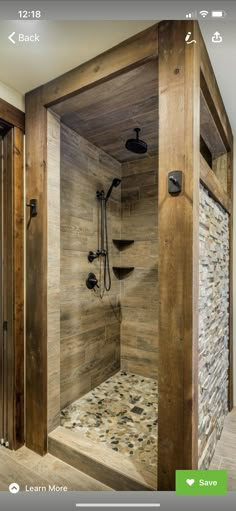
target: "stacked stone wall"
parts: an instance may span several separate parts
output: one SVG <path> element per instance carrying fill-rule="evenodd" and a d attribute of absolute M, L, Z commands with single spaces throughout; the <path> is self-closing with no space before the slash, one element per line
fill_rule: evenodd
<path fill-rule="evenodd" d="M 199 469 L 208 469 L 215 450 L 216 444 L 221 434 L 225 416 L 228 410 L 228 364 L 229 318 L 229 217 L 227 212 L 211 197 L 205 188 L 200 186 L 200 207 L 199 250 L 200 254 L 199 269 L 199 398 Z"/>

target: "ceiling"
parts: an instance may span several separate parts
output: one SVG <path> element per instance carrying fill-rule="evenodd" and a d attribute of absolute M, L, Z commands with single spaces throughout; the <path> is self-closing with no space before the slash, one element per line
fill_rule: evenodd
<path fill-rule="evenodd" d="M 144 157 L 146 155 L 137 155 L 125 149 L 125 143 L 128 138 L 135 138 L 134 127 L 141 128 L 140 138 L 148 144 L 148 155 L 150 156 L 157 153 L 158 133 L 158 96 L 157 61 L 152 61 L 144 65 L 112 79 L 69 99 L 62 104 L 54 106 L 53 110 L 61 116 L 62 122 L 119 161 L 122 162 Z"/>

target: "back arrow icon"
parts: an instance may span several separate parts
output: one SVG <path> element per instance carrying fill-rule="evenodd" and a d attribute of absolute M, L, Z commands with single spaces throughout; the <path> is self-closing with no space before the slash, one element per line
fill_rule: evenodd
<path fill-rule="evenodd" d="M 12 32 L 8 37 L 9 40 L 14 44 L 15 44 L 15 42 L 13 38 L 12 38 L 15 34 L 15 32 Z"/>

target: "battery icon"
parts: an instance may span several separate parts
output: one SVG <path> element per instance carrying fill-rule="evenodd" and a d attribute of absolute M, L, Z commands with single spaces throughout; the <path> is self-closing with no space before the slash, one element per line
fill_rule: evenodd
<path fill-rule="evenodd" d="M 226 16 L 226 12 L 224 11 L 212 11 L 211 14 L 212 17 L 215 18 L 221 18 Z"/>

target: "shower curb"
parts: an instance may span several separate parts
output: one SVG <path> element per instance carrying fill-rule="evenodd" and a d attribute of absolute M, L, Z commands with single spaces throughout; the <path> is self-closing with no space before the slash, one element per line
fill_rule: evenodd
<path fill-rule="evenodd" d="M 62 427 L 59 427 L 49 434 L 48 441 L 48 449 L 49 453 L 79 470 L 117 491 L 143 491 L 145 490 L 152 491 L 156 490 L 157 477 L 155 473 L 146 468 L 143 464 L 132 461 L 128 458 L 119 453 L 113 451 L 107 447 L 98 445 L 81 433 L 75 433 Z"/>

